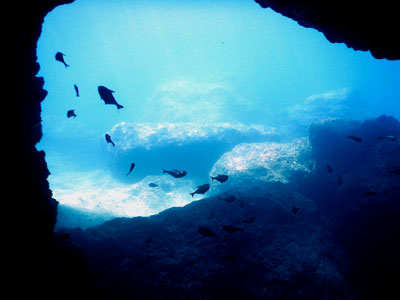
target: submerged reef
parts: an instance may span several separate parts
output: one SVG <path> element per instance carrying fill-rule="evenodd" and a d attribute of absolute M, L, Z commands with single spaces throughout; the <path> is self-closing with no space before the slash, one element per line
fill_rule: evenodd
<path fill-rule="evenodd" d="M 400 239 L 398 235 L 400 207 L 400 142 L 400 123 L 392 117 L 383 116 L 366 122 L 332 119 L 315 122 L 310 126 L 309 142 L 305 138 L 282 144 L 271 142 L 239 145 L 232 152 L 244 150 L 255 155 L 240 161 L 247 166 L 242 170 L 218 169 L 226 165 L 233 153 L 229 152 L 214 165 L 215 170 L 232 172 L 226 186 L 212 196 L 178 208 L 172 208 L 151 217 L 117 218 L 101 225 L 83 230 L 79 228 L 66 230 L 72 243 L 85 250 L 99 292 L 106 298 L 121 299 L 137 298 L 142 299 L 380 299 L 397 293 L 396 282 L 400 265 L 397 254 L 400 249 Z M 270 154 L 262 159 L 263 153 Z"/>

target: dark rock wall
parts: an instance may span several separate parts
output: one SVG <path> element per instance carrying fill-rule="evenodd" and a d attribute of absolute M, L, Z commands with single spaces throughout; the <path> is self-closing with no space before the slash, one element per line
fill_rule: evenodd
<path fill-rule="evenodd" d="M 36 150 L 35 145 L 42 137 L 41 120 L 41 103 L 48 93 L 43 89 L 44 79 L 35 76 L 39 70 L 39 65 L 36 61 L 36 45 L 41 32 L 42 24 L 47 13 L 59 5 L 73 2 L 66 0 L 35 1 L 15 2 L 7 6 L 6 12 L 10 14 L 10 19 L 9 33 L 11 49 L 10 57 L 5 57 L 5 64 L 12 64 L 11 72 L 12 80 L 6 91 L 13 97 L 10 102 L 11 110 L 7 112 L 11 117 L 9 124 L 4 130 L 11 139 L 7 139 L 5 161 L 10 168 L 7 177 L 7 189 L 12 188 L 12 194 L 8 193 L 7 197 L 12 205 L 11 214 L 13 221 L 7 231 L 11 233 L 10 250 L 12 266 L 7 276 L 11 283 L 17 285 L 12 290 L 12 298 L 18 298 L 40 296 L 47 299 L 55 298 L 61 291 L 64 296 L 75 295 L 79 291 L 90 293 L 91 277 L 84 252 L 71 244 L 61 237 L 55 236 L 53 232 L 57 214 L 57 202 L 52 196 L 47 179 L 49 172 L 45 160 L 45 152 Z"/>
<path fill-rule="evenodd" d="M 398 16 L 398 12 L 394 7 L 396 1 L 388 0 L 384 0 L 377 3 L 367 2 L 360 0 L 356 0 L 348 1 L 344 0 L 332 1 L 310 0 L 254 0 L 264 8 L 269 7 L 285 16 L 289 17 L 297 21 L 301 25 L 305 27 L 311 27 L 323 32 L 325 36 L 330 42 L 337 43 L 344 43 L 349 47 L 358 50 L 370 51 L 375 58 L 400 59 L 400 46 L 397 41 L 398 29 L 400 26 L 400 20 Z"/>

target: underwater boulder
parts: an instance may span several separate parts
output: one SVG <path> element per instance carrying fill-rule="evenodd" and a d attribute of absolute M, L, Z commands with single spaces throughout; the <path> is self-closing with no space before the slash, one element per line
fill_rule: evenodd
<path fill-rule="evenodd" d="M 335 90 L 329 91 L 325 93 L 313 95 L 306 98 L 303 102 L 292 107 L 287 110 L 285 121 L 289 124 L 285 126 L 291 126 L 292 130 L 305 132 L 312 122 L 331 118 L 335 118 L 357 120 L 362 120 L 368 117 L 369 113 L 365 103 L 363 103 L 355 92 L 347 87 Z"/>
<path fill-rule="evenodd" d="M 245 142 L 256 142 L 276 140 L 280 137 L 275 129 L 256 125 L 249 125 L 225 123 L 215 123 L 205 124 L 189 122 L 183 123 L 132 123 L 122 122 L 115 125 L 110 131 L 118 147 L 107 152 L 110 163 L 110 167 L 114 175 L 121 181 L 138 181 L 149 175 L 159 175 L 163 173 L 161 168 L 186 170 L 190 178 L 194 177 L 208 179 L 208 173 L 212 166 L 224 152 L 231 150 L 234 145 Z M 120 171 L 128 166 L 133 156 L 137 164 L 135 171 L 128 178 Z"/>
<path fill-rule="evenodd" d="M 322 299 L 360 299 L 345 280 L 347 260 L 342 250 L 335 243 L 330 234 L 320 222 L 314 204 L 310 200 L 281 183 L 267 183 L 259 182 L 259 188 L 252 195 L 239 189 L 232 191 L 236 196 L 236 202 L 225 202 L 219 197 L 212 197 L 190 203 L 184 207 L 172 208 L 150 217 L 124 218 L 115 219 L 102 225 L 84 230 L 70 230 L 71 240 L 86 251 L 100 293 L 106 297 L 117 297 L 121 299 Z M 293 204 L 300 208 L 295 215 L 292 210 Z M 251 219 L 251 223 L 242 221 Z"/>
<path fill-rule="evenodd" d="M 304 173 L 309 173 L 313 162 L 311 155 L 311 148 L 307 138 L 300 138 L 287 143 L 268 142 L 260 143 L 242 143 L 234 147 L 231 152 L 226 152 L 214 165 L 209 174 L 228 174 L 230 179 L 225 184 L 213 183 L 211 188 L 220 191 L 228 191 L 233 188 L 240 187 L 241 189 L 250 188 L 254 188 L 254 182 L 275 182 L 288 183 L 293 175 L 299 172 Z"/>

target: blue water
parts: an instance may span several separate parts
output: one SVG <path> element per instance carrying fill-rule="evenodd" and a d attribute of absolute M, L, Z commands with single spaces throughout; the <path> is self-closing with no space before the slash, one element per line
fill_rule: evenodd
<path fill-rule="evenodd" d="M 205 196 L 200 195 L 190 196 L 199 184 L 211 183 L 211 189 L 206 195 L 216 194 L 223 185 L 209 180 L 218 170 L 237 177 L 252 169 L 264 168 L 272 149 L 280 149 L 295 139 L 307 136 L 307 128 L 310 122 L 329 117 L 365 119 L 386 113 L 400 119 L 400 62 L 376 60 L 367 52 L 356 52 L 342 44 L 331 44 L 316 30 L 303 28 L 295 22 L 249 0 L 225 1 L 106 1 L 79 0 L 71 4 L 58 7 L 46 16 L 37 48 L 37 57 L 41 67 L 39 75 L 44 77 L 48 95 L 42 104 L 43 138 L 36 148 L 45 150 L 50 173 L 49 180 L 53 195 L 60 203 L 60 226 L 90 226 L 115 216 L 145 216 L 157 213 L 172 206 L 181 206 Z M 96 90 L 101 84 L 115 91 L 114 97 L 124 108 L 119 110 L 114 106 L 104 104 Z M 161 168 L 186 170 L 189 175 L 179 179 L 163 174 Z M 53 57 L 59 51 L 65 54 L 66 68 Z M 109 133 L 116 145 L 106 144 L 104 133 Z M 66 112 L 75 108 L 76 118 L 67 118 Z M 136 163 L 135 169 L 127 176 L 131 161 Z M 68 218 L 69 209 L 82 214 Z M 80 97 L 75 96 L 74 83 L 79 87 Z M 156 183 L 158 187 L 149 187 L 149 183 Z"/>

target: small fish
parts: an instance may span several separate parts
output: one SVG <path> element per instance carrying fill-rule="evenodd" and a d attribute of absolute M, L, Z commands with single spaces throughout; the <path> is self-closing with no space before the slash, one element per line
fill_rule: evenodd
<path fill-rule="evenodd" d="M 174 169 L 170 171 L 163 169 L 162 169 L 164 174 L 165 173 L 170 174 L 172 176 L 176 178 L 180 178 L 185 176 L 187 173 L 186 171 L 182 170 L 178 170 Z"/>
<path fill-rule="evenodd" d="M 212 180 L 212 181 L 216 180 L 222 183 L 228 180 L 228 175 L 218 175 L 215 177 L 210 176 L 210 177 Z"/>
<path fill-rule="evenodd" d="M 127 176 L 131 173 L 135 166 L 135 163 L 131 163 L 131 164 L 128 174 L 127 172 Z"/>
<path fill-rule="evenodd" d="M 294 205 L 292 206 L 292 210 L 291 208 L 293 214 L 297 214 L 297 213 L 299 210 L 301 208 Z"/>
<path fill-rule="evenodd" d="M 68 240 L 70 238 L 70 234 L 66 233 L 60 233 L 62 234 L 57 234 L 56 237 L 64 241 Z"/>
<path fill-rule="evenodd" d="M 158 185 L 154 183 L 151 183 L 147 186 L 154 188 L 154 187 L 158 187 Z"/>
<path fill-rule="evenodd" d="M 107 143 L 111 143 L 113 146 L 114 147 L 115 147 L 115 143 L 111 140 L 111 138 L 109 134 L 105 134 L 105 138 L 107 142 Z"/>
<path fill-rule="evenodd" d="M 338 184 L 341 185 L 343 184 L 343 180 L 341 175 L 338 175 Z"/>
<path fill-rule="evenodd" d="M 256 219 L 256 218 L 257 217 L 254 216 L 250 217 L 246 219 L 242 220 L 242 222 L 250 224 L 254 222 Z"/>
<path fill-rule="evenodd" d="M 328 173 L 332 173 L 333 171 L 333 169 L 331 165 L 327 164 L 326 165 L 328 172 Z"/>
<path fill-rule="evenodd" d="M 79 89 L 77 85 L 75 84 L 74 83 L 75 94 L 76 92 L 76 97 L 79 97 L 80 96 L 79 91 Z"/>
<path fill-rule="evenodd" d="M 69 118 L 74 117 L 74 118 L 78 115 L 75 114 L 75 110 L 68 110 L 67 113 L 67 117 Z"/>
<path fill-rule="evenodd" d="M 378 136 L 377 138 L 381 140 L 385 139 L 393 141 L 396 141 L 398 138 L 394 136 L 390 135 L 387 135 L 383 136 Z"/>
<path fill-rule="evenodd" d="M 106 106 L 107 104 L 112 105 L 116 105 L 116 106 L 118 110 L 122 108 L 123 108 L 123 106 L 117 103 L 113 95 L 115 92 L 103 86 L 98 86 L 98 92 L 100 96 L 100 98 L 105 102 Z"/>
<path fill-rule="evenodd" d="M 355 141 L 356 142 L 360 143 L 361 141 L 362 143 L 362 139 L 361 138 L 357 136 L 351 135 L 352 136 L 347 136 L 347 138 L 349 138 Z"/>
<path fill-rule="evenodd" d="M 377 196 L 377 193 L 374 191 L 368 191 L 364 193 L 364 196 Z"/>
<path fill-rule="evenodd" d="M 205 184 L 198 186 L 196 190 L 192 193 L 189 194 L 193 197 L 195 193 L 196 194 L 204 194 L 209 190 L 210 186 L 210 184 Z"/>
<path fill-rule="evenodd" d="M 224 225 L 223 228 L 223 230 L 231 234 L 235 233 L 236 232 L 242 231 L 244 230 L 230 225 Z"/>
<path fill-rule="evenodd" d="M 57 52 L 55 56 L 55 59 L 60 62 L 64 64 L 65 68 L 69 67 L 68 63 L 67 65 L 64 59 L 65 54 L 61 53 L 62 52 Z"/>
<path fill-rule="evenodd" d="M 391 175 L 394 175 L 392 174 L 396 175 L 400 175 L 400 169 L 392 169 L 394 170 L 390 170 L 388 173 Z"/>
<path fill-rule="evenodd" d="M 200 234 L 205 237 L 217 237 L 217 235 L 211 230 L 207 227 L 203 226 L 199 226 L 198 229 L 199 234 Z"/>
<path fill-rule="evenodd" d="M 237 199 L 236 196 L 232 195 L 226 195 L 228 196 L 224 196 L 218 197 L 218 198 L 223 200 L 228 203 L 232 203 L 233 202 Z"/>

